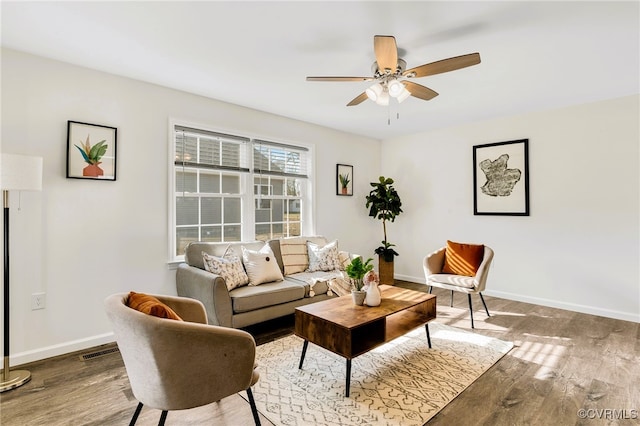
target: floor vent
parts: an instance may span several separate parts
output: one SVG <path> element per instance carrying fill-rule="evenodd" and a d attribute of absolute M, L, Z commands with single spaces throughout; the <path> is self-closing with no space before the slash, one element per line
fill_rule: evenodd
<path fill-rule="evenodd" d="M 111 348 L 105 349 L 80 355 L 80 360 L 85 361 L 90 360 L 99 357 L 115 353 L 118 353 L 119 351 L 118 347 L 113 347 Z"/>

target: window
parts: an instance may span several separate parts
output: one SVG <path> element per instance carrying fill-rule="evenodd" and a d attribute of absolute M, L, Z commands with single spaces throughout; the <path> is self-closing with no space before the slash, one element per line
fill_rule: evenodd
<path fill-rule="evenodd" d="M 265 239 L 301 235 L 303 193 L 307 177 L 307 149 L 257 140 L 253 144 L 254 189 L 255 217 L 255 233 L 256 239 Z"/>
<path fill-rule="evenodd" d="M 259 240 L 281 237 L 302 235 L 304 228 L 310 229 L 311 207 L 309 169 L 310 157 L 308 148 L 226 134 L 176 125 L 173 127 L 171 200 L 172 204 L 170 250 L 171 258 L 178 260 L 182 258 L 186 245 L 193 241 L 209 241 L 213 242 Z"/>

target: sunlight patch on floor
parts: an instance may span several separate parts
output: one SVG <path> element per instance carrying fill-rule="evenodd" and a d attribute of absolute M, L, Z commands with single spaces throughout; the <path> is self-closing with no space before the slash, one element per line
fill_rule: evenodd
<path fill-rule="evenodd" d="M 456 341 L 462 341 L 472 343 L 481 346 L 487 346 L 493 339 L 489 337 L 471 332 L 467 331 L 442 330 L 432 334 L 432 337 L 445 340 Z"/>
<path fill-rule="evenodd" d="M 542 379 L 545 378 L 549 371 L 548 369 L 556 366 L 558 362 L 564 355 L 567 349 L 567 347 L 560 343 L 549 343 L 524 341 L 517 346 L 511 354 L 511 356 L 521 359 L 525 361 L 534 363 L 546 367 L 543 369 L 541 368 L 536 374 L 536 378 Z"/>

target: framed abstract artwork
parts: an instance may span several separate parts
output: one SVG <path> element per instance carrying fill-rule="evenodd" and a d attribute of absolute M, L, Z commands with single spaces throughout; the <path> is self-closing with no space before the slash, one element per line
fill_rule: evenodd
<path fill-rule="evenodd" d="M 336 194 L 342 196 L 353 196 L 353 166 L 341 164 L 337 164 L 336 175 Z"/>
<path fill-rule="evenodd" d="M 494 215 L 529 216 L 530 212 L 529 199 L 528 144 L 528 139 L 494 143 L 473 146 L 473 164 L 474 170 L 473 174 L 474 194 L 474 215 Z"/>
<path fill-rule="evenodd" d="M 116 168 L 117 128 L 73 121 L 68 121 L 67 136 L 67 157 L 66 178 L 116 181 Z"/>

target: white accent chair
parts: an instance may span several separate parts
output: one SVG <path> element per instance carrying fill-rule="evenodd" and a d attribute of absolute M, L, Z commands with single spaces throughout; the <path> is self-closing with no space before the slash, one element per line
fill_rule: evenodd
<path fill-rule="evenodd" d="M 196 300 L 182 297 L 151 295 L 175 311 L 184 321 L 160 318 L 140 312 L 127 306 L 128 293 L 110 295 L 105 301 L 106 313 L 112 325 L 118 346 L 122 356 L 134 396 L 139 402 L 130 424 L 135 424 L 143 405 L 162 410 L 159 425 L 164 425 L 168 410 L 182 410 L 209 404 L 244 390 L 247 392 L 255 424 L 260 425 L 258 413 L 250 387 L 258 381 L 259 375 L 255 368 L 255 341 L 249 333 L 240 330 L 208 325 L 204 305 Z"/>
<path fill-rule="evenodd" d="M 453 297 L 454 291 L 465 293 L 468 295 L 469 308 L 471 321 L 471 327 L 474 328 L 473 311 L 471 294 L 479 294 L 488 317 L 490 315 L 481 292 L 485 289 L 488 274 L 494 255 L 494 251 L 489 247 L 485 245 L 483 259 L 474 277 L 442 273 L 445 261 L 446 247 L 443 247 L 427 255 L 424 259 L 423 267 L 427 285 L 429 286 L 429 293 L 435 287 L 451 290 L 451 307 L 453 304 Z"/>

